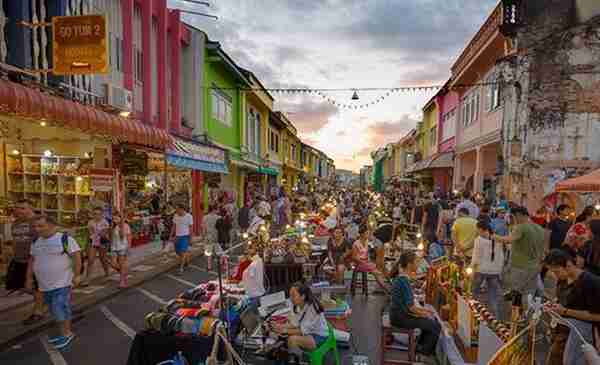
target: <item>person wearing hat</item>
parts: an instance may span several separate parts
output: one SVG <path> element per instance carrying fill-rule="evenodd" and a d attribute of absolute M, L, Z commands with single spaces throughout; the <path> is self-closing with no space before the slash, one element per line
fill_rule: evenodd
<path fill-rule="evenodd" d="M 509 236 L 504 236 L 494 234 L 492 238 L 497 242 L 511 245 L 511 250 L 509 268 L 509 281 L 512 291 L 517 292 L 524 298 L 523 303 L 527 304 L 525 298 L 530 294 L 534 295 L 539 294 L 540 288 L 540 274 L 542 266 L 542 261 L 545 250 L 545 233 L 544 228 L 532 222 L 525 207 L 516 207 L 510 211 L 514 216 L 516 223 L 515 227 Z"/>

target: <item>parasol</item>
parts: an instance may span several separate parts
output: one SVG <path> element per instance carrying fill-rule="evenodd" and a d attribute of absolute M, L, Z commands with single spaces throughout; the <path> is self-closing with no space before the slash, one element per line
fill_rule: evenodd
<path fill-rule="evenodd" d="M 556 192 L 576 192 L 581 193 L 600 192 L 600 168 L 588 174 L 581 176 L 565 180 L 557 183 L 555 188 Z"/>

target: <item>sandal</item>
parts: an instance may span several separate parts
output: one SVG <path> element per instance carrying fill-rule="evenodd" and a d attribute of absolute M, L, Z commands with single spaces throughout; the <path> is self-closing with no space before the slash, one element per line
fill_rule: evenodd
<path fill-rule="evenodd" d="M 29 326 L 37 323 L 44 319 L 44 316 L 36 314 L 33 314 L 30 316 L 22 322 L 24 326 Z"/>

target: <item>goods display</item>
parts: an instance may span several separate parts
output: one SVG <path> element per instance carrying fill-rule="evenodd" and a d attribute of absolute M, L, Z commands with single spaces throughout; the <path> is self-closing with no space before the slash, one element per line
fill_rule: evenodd
<path fill-rule="evenodd" d="M 34 209 L 41 213 L 47 214 L 55 217 L 61 225 L 69 227 L 86 224 L 83 212 L 89 208 L 89 202 L 91 195 L 89 172 L 93 161 L 89 158 L 62 156 L 23 154 L 16 155 L 8 155 L 7 163 L 9 200 L 13 202 L 25 198 L 31 201 Z"/>

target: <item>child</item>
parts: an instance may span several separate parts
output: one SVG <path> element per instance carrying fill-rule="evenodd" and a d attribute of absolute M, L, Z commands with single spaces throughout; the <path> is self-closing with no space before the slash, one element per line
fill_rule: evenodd
<path fill-rule="evenodd" d="M 479 232 L 479 237 L 475 238 L 471 265 L 473 269 L 473 294 L 475 298 L 480 299 L 481 293 L 481 285 L 485 280 L 487 287 L 487 303 L 492 313 L 497 317 L 499 316 L 498 305 L 498 298 L 502 290 L 500 282 L 504 261 L 504 252 L 502 243 L 496 243 L 493 239 L 493 231 L 488 221 L 479 221 L 477 225 Z"/>
<path fill-rule="evenodd" d="M 111 230 L 111 242 L 112 266 L 118 270 L 120 274 L 120 281 L 119 288 L 125 288 L 128 286 L 128 266 L 127 257 L 131 239 L 131 230 L 129 226 L 125 221 L 123 217 L 120 213 L 114 213 Z"/>

